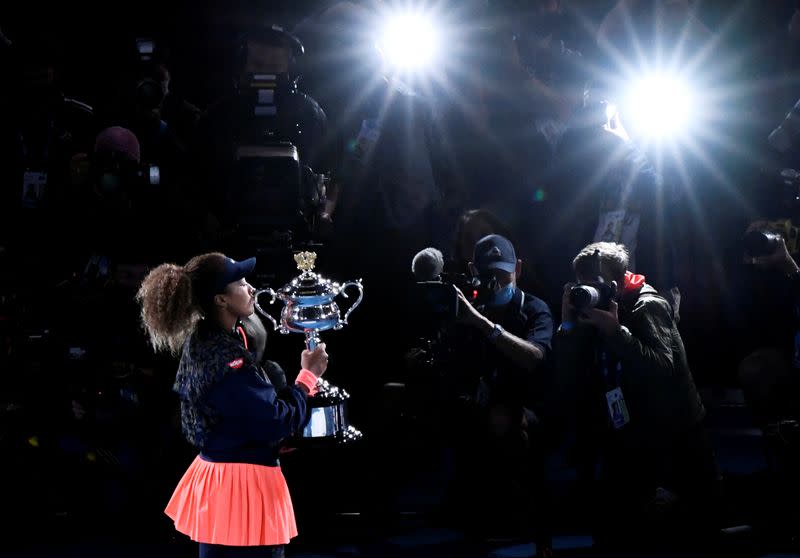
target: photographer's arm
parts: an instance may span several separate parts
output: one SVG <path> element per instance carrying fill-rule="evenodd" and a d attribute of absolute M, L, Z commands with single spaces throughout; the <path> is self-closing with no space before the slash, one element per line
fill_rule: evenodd
<path fill-rule="evenodd" d="M 325 207 L 321 215 L 322 219 L 330 221 L 335 211 L 339 196 L 340 188 L 340 184 L 335 178 L 329 183 L 326 195 Z"/>
<path fill-rule="evenodd" d="M 493 339 L 494 344 L 501 353 L 510 359 L 519 366 L 530 371 L 534 370 L 545 357 L 545 351 L 538 345 L 521 338 L 507 331 L 503 331 L 500 335 Z M 486 337 L 491 337 L 495 330 L 495 324 L 484 317 L 485 322 L 479 325 L 480 330 Z"/>
<path fill-rule="evenodd" d="M 768 255 L 749 258 L 744 262 L 763 268 L 772 268 L 790 277 L 800 272 L 800 268 L 792 257 L 785 243 L 785 239 L 781 236 L 773 253 Z M 748 232 L 751 230 L 760 230 L 762 222 L 756 222 L 748 228 Z"/>
<path fill-rule="evenodd" d="M 506 331 L 497 335 L 496 324 L 481 314 L 473 307 L 462 293 L 458 290 L 461 320 L 466 324 L 471 325 L 476 328 L 485 336 L 492 339 L 499 351 L 519 366 L 530 371 L 534 370 L 545 357 L 545 352 L 538 344 L 530 342 Z M 552 320 L 549 316 L 549 326 L 546 319 L 543 315 L 540 320 L 540 326 L 543 330 L 548 328 L 552 336 Z"/>
<path fill-rule="evenodd" d="M 652 299 L 646 301 L 633 311 L 628 321 L 630 328 L 621 326 L 617 318 L 617 305 L 613 301 L 611 311 L 593 310 L 589 311 L 589 319 L 584 320 L 595 325 L 604 336 L 608 347 L 617 355 L 633 364 L 634 369 L 647 370 L 654 374 L 668 376 L 673 373 L 675 364 L 672 348 L 672 318 L 669 303 L 660 299 Z"/>
<path fill-rule="evenodd" d="M 788 278 L 791 283 L 792 291 L 796 304 L 800 304 L 800 268 L 789 251 L 784 238 L 780 236 L 776 247 L 772 254 L 756 257 L 744 256 L 744 263 L 752 265 L 764 269 L 774 269 Z M 765 221 L 756 221 L 748 227 L 747 232 L 753 231 L 768 230 L 768 223 Z"/>

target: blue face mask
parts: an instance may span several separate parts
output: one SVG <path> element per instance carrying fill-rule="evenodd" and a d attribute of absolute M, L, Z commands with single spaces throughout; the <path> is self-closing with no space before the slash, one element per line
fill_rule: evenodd
<path fill-rule="evenodd" d="M 508 304 L 512 299 L 514 292 L 514 285 L 513 282 L 505 286 L 494 292 L 491 297 L 487 302 L 487 306 L 502 306 Z"/>

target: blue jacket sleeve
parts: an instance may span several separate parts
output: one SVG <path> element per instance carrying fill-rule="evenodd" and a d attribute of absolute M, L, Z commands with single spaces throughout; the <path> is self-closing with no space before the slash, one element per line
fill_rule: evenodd
<path fill-rule="evenodd" d="M 541 348 L 546 359 L 552 351 L 552 345 L 554 326 L 552 315 L 547 305 L 543 301 L 540 304 L 532 305 L 527 313 L 525 339 L 529 342 L 536 345 Z"/>
<path fill-rule="evenodd" d="M 303 427 L 307 420 L 307 396 L 302 389 L 294 384 L 278 393 L 272 384 L 263 377 L 255 364 L 249 364 L 239 370 L 232 370 L 217 384 L 209 395 L 209 403 L 215 410 L 220 420 L 236 422 L 240 429 L 250 440 L 275 444 L 288 437 Z"/>

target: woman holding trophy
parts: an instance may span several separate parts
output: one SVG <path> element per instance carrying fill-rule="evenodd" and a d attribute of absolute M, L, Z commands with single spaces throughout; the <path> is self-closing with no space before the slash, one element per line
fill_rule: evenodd
<path fill-rule="evenodd" d="M 307 398 L 316 392 L 318 380 L 326 370 L 328 359 L 324 344 L 300 354 L 300 371 L 294 384 L 278 393 L 249 350 L 240 320 L 254 314 L 256 290 L 244 279 L 255 268 L 255 257 L 237 262 L 218 252 L 193 257 L 185 266 L 163 264 L 152 270 L 143 281 L 137 295 L 143 323 L 155 350 L 165 350 L 181 357 L 174 388 L 180 397 L 182 430 L 189 442 L 199 449 L 199 453 L 177 486 L 165 510 L 178 530 L 200 543 L 200 558 L 255 556 L 283 557 L 283 547 L 297 532 L 291 499 L 278 460 L 279 444 L 303 427 L 308 419 Z"/>

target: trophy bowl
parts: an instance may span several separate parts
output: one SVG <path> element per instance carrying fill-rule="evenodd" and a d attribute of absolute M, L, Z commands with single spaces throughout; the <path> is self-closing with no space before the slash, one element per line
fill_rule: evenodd
<path fill-rule="evenodd" d="M 363 287 L 360 279 L 339 284 L 312 272 L 317 254 L 310 252 L 302 252 L 294 256 L 302 273 L 276 291 L 270 288 L 258 290 L 255 295 L 257 311 L 271 322 L 275 330 L 283 334 L 304 333 L 307 348 L 312 351 L 320 342 L 319 332 L 329 330 L 338 330 L 348 323 L 348 318 L 363 298 Z M 363 434 L 347 422 L 346 403 L 350 396 L 346 391 L 331 384 L 325 380 L 319 378 L 316 396 L 309 398 L 310 417 L 299 436 L 303 443 L 349 443 L 360 439 Z M 358 290 L 358 297 L 342 318 L 335 298 L 340 295 L 349 298 L 345 290 L 352 287 Z M 279 300 L 283 303 L 279 321 L 274 319 L 259 303 L 259 297 L 265 294 L 270 295 L 272 304 Z"/>

